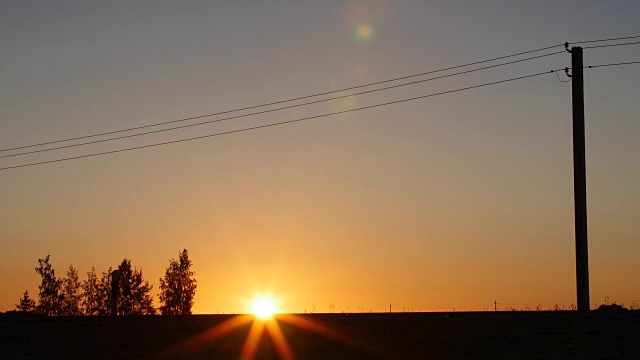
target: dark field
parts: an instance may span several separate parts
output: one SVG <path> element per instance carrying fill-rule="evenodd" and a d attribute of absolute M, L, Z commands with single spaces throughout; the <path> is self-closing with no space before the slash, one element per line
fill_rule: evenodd
<path fill-rule="evenodd" d="M 404 313 L 386 314 L 331 314 L 279 315 L 276 326 L 270 325 L 259 335 L 265 323 L 256 321 L 255 326 L 250 316 L 218 315 L 124 317 L 45 317 L 10 315 L 0 315 L 0 359 L 44 358 L 77 359 L 166 358 L 238 359 L 253 352 L 257 359 L 276 359 L 282 356 L 300 359 L 467 359 L 471 358 L 548 359 L 640 359 L 640 312 L 592 312 L 588 314 L 560 311 L 551 312 Z M 286 345 L 273 339 L 286 338 Z"/>

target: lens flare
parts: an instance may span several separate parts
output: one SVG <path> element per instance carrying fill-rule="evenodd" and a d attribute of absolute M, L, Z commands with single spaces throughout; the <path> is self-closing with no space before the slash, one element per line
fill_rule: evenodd
<path fill-rule="evenodd" d="M 369 23 L 361 23 L 355 26 L 352 30 L 351 36 L 354 41 L 362 45 L 368 45 L 374 42 L 376 37 L 376 31 L 374 27 Z"/>
<path fill-rule="evenodd" d="M 368 38 L 372 35 L 373 31 L 373 29 L 370 25 L 364 24 L 363 24 L 359 26 L 357 30 L 358 34 L 361 38 Z"/>
<path fill-rule="evenodd" d="M 327 106 L 330 112 L 340 112 L 353 109 L 357 107 L 357 100 L 355 96 L 352 96 L 352 93 L 349 91 L 341 91 L 335 94 L 334 93 L 334 98 L 338 98 L 338 99 L 327 102 Z M 352 115 L 348 113 L 343 115 L 345 116 Z"/>

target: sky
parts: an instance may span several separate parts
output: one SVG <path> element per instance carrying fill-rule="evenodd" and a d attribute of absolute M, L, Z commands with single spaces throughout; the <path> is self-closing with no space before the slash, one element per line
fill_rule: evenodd
<path fill-rule="evenodd" d="M 500 309 L 576 304 L 573 200 L 571 83 L 559 73 L 286 125 L 120 153 L 0 171 L 0 311 L 12 310 L 25 290 L 38 297 L 37 260 L 48 255 L 59 277 L 71 263 L 84 278 L 93 265 L 99 273 L 127 258 L 151 281 L 157 305 L 158 280 L 181 249 L 188 249 L 198 283 L 194 313 L 247 312 L 247 302 L 258 294 L 271 293 L 284 312 L 375 311 L 427 311 L 492 309 L 496 300 Z M 0 144 L 3 149 L 123 129 L 235 109 L 356 86 L 570 42 L 640 35 L 640 3 L 636 1 L 336 1 L 22 1 L 3 1 L 0 12 Z M 608 300 L 640 304 L 640 121 L 640 65 L 585 69 L 585 96 L 590 278 L 592 307 Z M 345 110 L 472 86 L 571 66 L 569 52 L 535 60 L 389 90 L 216 123 L 104 143 L 0 159 L 0 168 L 187 138 Z M 640 60 L 640 45 L 584 49 L 585 66 Z M 560 46 L 538 54 L 564 50 Z"/>

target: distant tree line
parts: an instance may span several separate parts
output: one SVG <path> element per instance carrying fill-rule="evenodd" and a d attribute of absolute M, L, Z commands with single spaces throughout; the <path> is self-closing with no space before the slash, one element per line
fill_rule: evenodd
<path fill-rule="evenodd" d="M 38 259 L 38 266 L 34 269 L 41 278 L 37 302 L 30 298 L 28 291 L 24 292 L 22 297 L 16 307 L 16 311 L 51 316 L 78 316 L 83 315 L 92 316 L 109 315 L 112 291 L 111 284 L 112 267 L 98 276 L 93 266 L 84 281 L 80 281 L 78 271 L 70 264 L 65 278 L 58 278 L 48 255 L 44 259 Z M 153 315 L 159 313 L 163 315 L 182 315 L 191 314 L 197 283 L 191 268 L 192 263 L 188 257 L 188 251 L 180 251 L 178 259 L 171 259 L 163 278 L 160 278 L 160 291 L 159 298 L 161 306 L 157 310 L 154 306 L 151 292 L 153 288 L 143 277 L 142 270 L 131 266 L 131 261 L 125 258 L 117 268 L 120 274 L 118 280 L 118 315 Z"/>

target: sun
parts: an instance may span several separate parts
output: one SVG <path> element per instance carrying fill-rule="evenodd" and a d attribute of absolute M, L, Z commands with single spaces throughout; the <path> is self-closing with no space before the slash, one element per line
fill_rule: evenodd
<path fill-rule="evenodd" d="M 259 318 L 263 319 L 267 319 L 271 318 L 275 314 L 277 310 L 275 301 L 271 298 L 266 296 L 262 296 L 256 298 L 253 303 L 252 308 L 252 312 Z"/>

